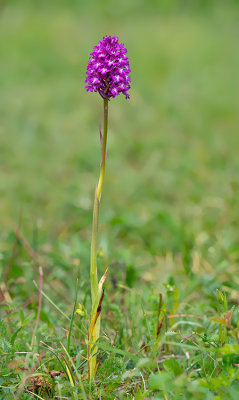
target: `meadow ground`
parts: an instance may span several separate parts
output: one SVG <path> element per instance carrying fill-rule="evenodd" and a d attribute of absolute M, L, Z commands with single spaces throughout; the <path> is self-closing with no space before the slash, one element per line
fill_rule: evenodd
<path fill-rule="evenodd" d="M 156 2 L 140 4 L 122 1 L 120 9 L 111 1 L 84 3 L 57 1 L 37 3 L 17 0 L 0 4 L 0 212 L 1 220 L 0 243 L 1 280 L 0 293 L 0 399 L 25 399 L 35 398 L 94 399 L 238 399 L 239 385 L 238 263 L 239 259 L 238 230 L 239 183 L 238 128 L 239 10 L 235 1 L 201 8 L 159 7 Z M 84 89 L 85 72 L 89 55 L 96 43 L 106 34 L 117 34 L 127 48 L 132 71 L 131 99 L 117 98 L 110 102 L 107 170 L 100 211 L 99 250 L 100 275 L 109 266 L 102 312 L 102 334 L 99 345 L 99 364 L 95 386 L 88 386 L 85 340 L 87 336 L 88 316 L 74 313 L 74 303 L 81 303 L 90 312 L 89 264 L 93 195 L 98 176 L 100 157 L 98 126 L 102 118 L 102 100 L 98 95 L 86 93 Z M 43 290 L 41 311 L 36 325 L 39 300 L 39 265 L 43 268 Z M 54 377 L 53 370 L 63 372 Z"/>

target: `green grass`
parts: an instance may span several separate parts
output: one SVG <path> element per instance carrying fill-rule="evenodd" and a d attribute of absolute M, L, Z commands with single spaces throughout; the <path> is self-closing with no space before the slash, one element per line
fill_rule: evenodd
<path fill-rule="evenodd" d="M 239 34 L 238 19 L 239 9 L 234 3 L 203 8 L 162 7 L 123 2 L 121 12 L 117 12 L 114 4 L 110 1 L 88 5 L 52 1 L 51 5 L 16 1 L 3 3 L 0 13 L 0 210 L 1 220 L 0 243 L 1 282 L 0 301 L 0 399 L 32 399 L 30 378 L 23 384 L 26 377 L 38 376 L 42 383 L 38 389 L 38 398 L 143 399 L 224 399 L 237 400 L 239 387 L 238 263 L 239 259 L 238 230 L 239 161 L 238 156 L 238 78 L 239 58 L 237 38 Z M 87 316 L 73 315 L 76 280 L 79 280 L 78 301 L 90 312 L 89 262 L 93 198 L 99 170 L 100 152 L 98 127 L 102 117 L 102 102 L 99 96 L 84 91 L 84 77 L 89 54 L 104 34 L 117 34 L 127 47 L 132 71 L 131 100 L 126 102 L 123 97 L 110 102 L 108 158 L 100 212 L 99 253 L 100 274 L 109 266 L 102 312 L 102 336 L 99 343 L 100 359 L 96 384 L 92 389 L 88 386 L 85 342 L 89 320 Z M 39 321 L 34 335 L 39 299 L 39 264 L 43 269 L 43 297 Z M 53 370 L 64 372 L 54 379 L 48 373 Z M 66 336 L 71 330 L 71 340 Z"/>

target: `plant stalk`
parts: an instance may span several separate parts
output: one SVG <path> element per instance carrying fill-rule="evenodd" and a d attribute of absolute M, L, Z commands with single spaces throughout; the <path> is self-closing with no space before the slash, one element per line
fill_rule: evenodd
<path fill-rule="evenodd" d="M 97 187 L 96 186 L 95 194 L 93 212 L 92 238 L 91 245 L 91 265 L 90 269 L 91 289 L 92 309 L 91 314 L 91 318 L 93 318 L 97 310 L 101 294 L 99 290 L 98 280 L 97 265 L 97 246 L 98 228 L 99 208 L 102 190 L 103 183 L 105 174 L 106 154 L 107 142 L 108 120 L 108 100 L 107 96 L 104 100 L 104 123 L 102 143 L 102 148 L 100 174 Z M 89 376 L 91 383 L 94 379 L 96 370 L 97 348 L 94 344 L 89 344 Z M 100 315 L 95 324 L 91 337 L 89 337 L 89 341 L 94 343 L 98 340 L 100 332 Z"/>

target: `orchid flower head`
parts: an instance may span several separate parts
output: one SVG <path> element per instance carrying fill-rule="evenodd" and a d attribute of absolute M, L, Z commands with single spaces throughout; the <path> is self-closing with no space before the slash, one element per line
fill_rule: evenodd
<path fill-rule="evenodd" d="M 120 45 L 118 37 L 114 36 L 105 36 L 94 48 L 94 50 L 91 54 L 89 60 L 86 73 L 85 87 L 87 91 L 98 92 L 104 98 L 108 98 L 115 97 L 121 93 L 125 94 L 126 100 L 130 97 L 128 93 L 130 87 L 131 78 L 130 80 L 129 74 L 131 71 L 129 64 L 128 57 L 126 56 L 127 50 L 122 42 Z"/>

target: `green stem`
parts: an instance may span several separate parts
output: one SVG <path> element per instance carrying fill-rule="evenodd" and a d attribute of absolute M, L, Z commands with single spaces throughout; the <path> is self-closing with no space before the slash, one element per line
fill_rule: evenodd
<path fill-rule="evenodd" d="M 97 188 L 97 195 L 99 200 L 100 200 L 103 183 L 105 172 L 106 152 L 107 139 L 108 123 L 108 98 L 107 98 L 105 99 L 104 100 L 104 126 L 102 144 L 102 160 L 100 174 L 99 180 Z"/>
<path fill-rule="evenodd" d="M 104 124 L 102 144 L 102 150 L 101 163 L 100 174 L 98 184 L 96 188 L 95 193 L 93 212 L 92 238 L 91 245 L 91 268 L 90 272 L 91 280 L 91 290 L 92 308 L 91 317 L 93 318 L 97 308 L 100 296 L 99 295 L 98 284 L 97 261 L 97 244 L 98 228 L 99 208 L 101 195 L 105 172 L 106 156 L 107 137 L 108 125 L 108 97 L 104 101 Z M 90 356 L 89 364 L 90 380 L 94 378 L 95 373 L 96 359 L 97 348 L 95 347 L 94 351 L 92 356 Z M 98 340 L 100 329 L 100 318 L 98 318 L 95 327 L 94 337 L 94 341 Z M 88 338 L 91 340 L 93 338 Z M 92 346 L 89 347 L 92 348 Z"/>

